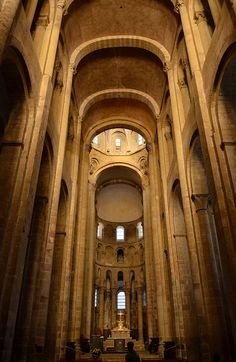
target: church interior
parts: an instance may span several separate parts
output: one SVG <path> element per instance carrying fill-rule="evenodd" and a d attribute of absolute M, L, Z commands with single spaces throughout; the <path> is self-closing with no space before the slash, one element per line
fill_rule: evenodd
<path fill-rule="evenodd" d="M 236 50 L 236 0 L 0 0 L 0 360 L 4 362 L 48 361 L 52 362 L 93 360 L 112 362 L 124 361 L 128 341 L 132 341 L 142 361 L 177 360 L 193 362 L 232 362 L 236 360 Z"/>

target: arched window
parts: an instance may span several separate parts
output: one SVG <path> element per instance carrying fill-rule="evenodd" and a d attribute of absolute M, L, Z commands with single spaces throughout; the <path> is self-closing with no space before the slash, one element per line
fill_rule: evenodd
<path fill-rule="evenodd" d="M 103 235 L 103 229 L 104 227 L 102 223 L 100 221 L 97 226 L 97 237 L 98 239 L 102 239 Z"/>
<path fill-rule="evenodd" d="M 121 139 L 120 138 L 116 138 L 115 140 L 115 144 L 116 150 L 120 150 L 121 146 Z"/>
<path fill-rule="evenodd" d="M 138 145 L 142 145 L 144 142 L 142 141 L 144 141 L 142 136 L 139 134 L 138 135 L 137 141 Z"/>
<path fill-rule="evenodd" d="M 97 135 L 93 138 L 92 143 L 93 143 L 98 145 L 99 141 L 99 136 Z"/>
<path fill-rule="evenodd" d="M 124 235 L 125 237 L 124 232 L 124 227 L 122 226 L 117 226 L 116 231 L 116 240 L 119 241 L 124 241 Z"/>
<path fill-rule="evenodd" d="M 142 239 L 144 235 L 143 232 L 143 227 L 142 222 L 138 222 L 137 227 L 137 231 L 138 239 Z"/>
<path fill-rule="evenodd" d="M 126 308 L 125 297 L 125 293 L 124 291 L 120 291 L 119 293 L 118 291 L 117 298 L 117 309 L 121 310 L 122 309 L 124 310 Z"/>
<path fill-rule="evenodd" d="M 98 305 L 98 288 L 95 288 L 94 299 L 94 304 L 96 308 Z"/>

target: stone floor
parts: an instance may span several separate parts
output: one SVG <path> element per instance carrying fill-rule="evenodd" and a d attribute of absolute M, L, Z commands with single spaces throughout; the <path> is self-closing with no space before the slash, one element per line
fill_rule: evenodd
<path fill-rule="evenodd" d="M 107 354 L 102 354 L 99 360 L 97 360 L 98 362 L 124 362 L 125 360 L 125 353 L 120 353 L 122 354 L 116 353 L 110 353 L 112 354 L 105 353 Z M 140 357 L 142 362 L 159 362 L 164 360 L 156 354 L 150 354 L 146 352 L 139 352 Z M 96 361 L 96 360 L 93 360 L 89 354 L 87 354 L 81 356 L 78 362 L 86 362 Z"/>

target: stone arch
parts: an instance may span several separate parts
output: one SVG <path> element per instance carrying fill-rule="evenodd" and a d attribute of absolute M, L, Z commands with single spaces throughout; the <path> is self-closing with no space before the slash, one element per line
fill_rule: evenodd
<path fill-rule="evenodd" d="M 169 62 L 171 58 L 169 53 L 165 47 L 158 42 L 154 40 L 147 38 L 139 36 L 132 36 L 120 35 L 118 36 L 110 36 L 93 39 L 83 43 L 74 50 L 70 58 L 70 62 L 77 67 L 79 63 L 85 56 L 94 51 L 100 49 L 110 48 L 117 47 L 135 47 L 144 49 L 149 51 L 158 57 L 164 65 L 165 63 Z"/>
<path fill-rule="evenodd" d="M 37 327 L 35 322 L 37 317 L 35 311 L 36 306 L 39 301 L 38 298 L 40 280 L 39 280 L 41 260 L 45 251 L 45 246 L 44 242 L 47 229 L 47 222 L 49 210 L 49 202 L 51 193 L 52 175 L 53 169 L 52 165 L 53 161 L 53 153 L 50 138 L 46 135 L 41 161 L 36 191 L 33 209 L 28 245 L 24 274 L 21 303 L 19 308 L 15 339 L 15 352 L 18 358 L 20 353 L 23 353 L 22 358 L 27 356 L 34 348 L 34 339 L 36 331 L 29 327 L 32 326 Z"/>
<path fill-rule="evenodd" d="M 207 176 L 206 175 L 203 157 L 198 131 L 196 131 L 193 135 L 192 139 L 190 143 L 189 167 L 190 179 L 191 190 L 193 194 L 208 194 Z"/>
<path fill-rule="evenodd" d="M 144 125 L 140 123 L 135 119 L 127 117 L 114 117 L 116 116 L 102 119 L 98 122 L 84 134 L 84 137 L 85 143 L 90 144 L 95 136 L 100 133 L 108 129 L 117 128 L 124 128 L 133 130 L 138 133 L 142 135 L 146 141 L 146 143 L 148 143 L 152 142 L 152 136 L 148 128 Z"/>
<path fill-rule="evenodd" d="M 212 111 L 213 117 L 217 123 L 219 131 L 220 143 L 220 147 L 223 152 L 231 189 L 236 197 L 236 109 L 235 105 L 236 87 L 236 43 L 233 43 L 226 51 L 219 65 L 214 84 L 214 99 L 212 105 Z"/>
<path fill-rule="evenodd" d="M 21 179 L 17 177 L 20 173 L 20 167 L 24 167 L 25 159 L 22 155 L 24 150 L 27 149 L 28 144 L 27 131 L 31 132 L 31 125 L 29 121 L 32 117 L 33 111 L 30 98 L 31 92 L 31 85 L 28 70 L 23 58 L 17 48 L 9 47 L 4 54 L 0 69 L 0 85 L 1 89 L 0 102 L 0 189 L 1 208 L 0 215 L 0 231 L 3 239 L 4 232 L 7 226 L 6 222 L 10 214 L 12 215 L 16 212 L 19 199 L 19 192 L 16 196 L 16 185 L 21 186 Z"/>
<path fill-rule="evenodd" d="M 139 100 L 147 105 L 150 109 L 154 116 L 155 117 L 159 114 L 160 110 L 160 107 L 152 97 L 145 93 L 137 90 L 131 89 L 108 89 L 96 93 L 91 95 L 84 100 L 80 107 L 79 112 L 79 116 L 81 117 L 85 117 L 87 111 L 92 105 L 101 100 L 111 98 L 128 98 L 135 99 Z"/>
<path fill-rule="evenodd" d="M 172 189 L 172 207 L 171 214 L 173 235 L 171 249 L 172 247 L 174 269 L 175 268 L 173 279 L 173 287 L 175 323 L 175 331 L 177 340 L 185 347 L 182 350 L 178 351 L 179 357 L 186 358 L 190 358 L 192 351 L 192 347 L 191 343 L 192 335 L 196 332 L 191 329 L 195 322 L 195 316 L 193 310 L 193 302 L 194 298 L 193 294 L 192 277 L 191 265 L 189 251 L 184 214 L 180 184 L 178 178 L 174 183 Z M 183 300 L 185 306 L 183 309 Z"/>
<path fill-rule="evenodd" d="M 62 295 L 62 282 L 64 278 L 63 274 L 64 270 L 63 266 L 65 257 L 66 249 L 66 235 L 67 227 L 66 229 L 68 214 L 67 216 L 68 208 L 68 190 L 65 182 L 62 179 L 61 185 L 58 209 L 57 218 L 55 238 L 54 242 L 53 257 L 52 269 L 49 300 L 48 313 L 46 334 L 45 349 L 49 355 L 53 356 L 58 352 L 57 347 L 57 343 L 58 335 L 57 328 L 60 328 L 60 324 L 61 310 L 60 308 Z"/>

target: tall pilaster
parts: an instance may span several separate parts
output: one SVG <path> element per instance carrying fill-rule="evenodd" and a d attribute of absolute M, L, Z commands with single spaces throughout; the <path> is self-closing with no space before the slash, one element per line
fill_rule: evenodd
<path fill-rule="evenodd" d="M 79 185 L 77 207 L 77 225 L 75 237 L 74 252 L 74 258 L 75 262 L 74 271 L 74 276 L 72 302 L 72 337 L 74 342 L 78 343 L 80 338 L 81 331 L 82 313 L 83 301 L 84 277 L 85 266 L 86 258 L 85 250 L 86 238 L 86 222 L 87 218 L 88 198 L 87 194 L 88 186 L 89 160 L 89 145 L 83 143 L 82 151 L 82 155 L 80 159 L 79 175 L 78 184 Z"/>
<path fill-rule="evenodd" d="M 58 209 L 61 186 L 63 165 L 64 160 L 67 135 L 69 112 L 71 90 L 74 71 L 74 67 L 70 64 L 68 72 L 64 96 L 64 102 L 61 121 L 61 125 L 58 150 L 55 173 L 51 206 L 51 210 L 49 218 L 49 226 L 46 246 L 45 249 L 45 257 L 41 271 L 41 295 L 39 299 L 41 301 L 39 311 L 39 315 L 36 316 L 37 322 L 35 325 L 37 325 L 36 338 L 38 345 L 43 345 L 46 333 L 47 313 L 49 298 L 50 287 L 53 259 L 53 255 Z"/>
<path fill-rule="evenodd" d="M 72 170 L 72 180 L 71 197 L 71 201 L 69 211 L 68 224 L 67 229 L 66 248 L 65 253 L 66 257 L 63 275 L 61 299 L 62 311 L 60 340 L 58 343 L 60 346 L 60 350 L 62 354 L 63 348 L 66 344 L 67 340 L 66 341 L 67 335 L 69 299 L 71 287 L 71 275 L 72 261 L 73 243 L 75 232 L 76 212 L 78 192 L 78 173 L 80 154 L 80 149 L 81 127 L 82 119 L 78 117 L 77 131 L 76 136 L 74 139 L 74 156 Z M 59 359 L 65 357 L 60 354 Z M 72 340 L 71 335 L 69 335 L 69 340 Z"/>
<path fill-rule="evenodd" d="M 130 292 L 131 294 L 130 288 L 127 288 L 125 292 L 126 298 L 126 322 L 127 328 L 130 328 L 130 308 L 131 296 Z"/>
<path fill-rule="evenodd" d="M 90 338 L 91 333 L 92 311 L 93 304 L 92 303 L 94 299 L 93 294 L 93 280 L 94 270 L 95 248 L 95 240 L 96 238 L 95 233 L 96 229 L 95 222 L 95 185 L 90 179 L 88 186 L 88 197 L 87 220 L 87 224 L 86 241 L 87 247 L 88 245 L 86 256 L 85 282 L 86 288 L 84 288 L 83 307 L 87 312 L 83 314 L 86 316 L 85 320 L 84 333 L 86 338 Z"/>
<path fill-rule="evenodd" d="M 204 309 L 202 300 L 201 291 L 199 293 L 200 285 L 200 278 L 199 271 L 198 262 L 196 258 L 196 243 L 194 233 L 194 229 L 191 211 L 190 201 L 190 197 L 188 189 L 187 180 L 187 175 L 185 167 L 185 163 L 182 140 L 181 123 L 181 117 L 185 117 L 178 103 L 182 101 L 178 98 L 176 90 L 177 85 L 175 84 L 173 71 L 169 64 L 165 70 L 167 70 L 171 102 L 173 121 L 174 134 L 175 136 L 176 153 L 179 175 L 184 214 L 185 218 L 186 229 L 188 242 L 188 249 L 190 257 L 191 262 L 192 280 L 193 285 L 192 285 L 196 303 L 196 310 L 197 314 L 203 318 L 202 313 Z M 193 326 L 189 331 L 185 331 L 189 338 L 193 340 L 189 343 L 194 346 L 194 341 L 197 337 L 197 324 L 196 317 L 192 316 L 194 320 L 193 321 Z M 192 301 L 192 305 L 194 305 L 194 301 Z M 202 344 L 206 342 L 202 340 Z M 189 327 L 188 322 L 187 325 Z"/>
<path fill-rule="evenodd" d="M 151 206 L 152 214 L 152 231 L 155 236 L 153 239 L 153 260 L 155 276 L 154 277 L 155 283 L 154 287 L 156 291 L 157 299 L 157 316 L 155 316 L 158 322 L 158 335 L 161 340 L 166 340 L 165 329 L 165 323 L 168 319 L 166 314 L 168 312 L 165 306 L 168 304 L 167 300 L 165 280 L 164 269 L 164 251 L 165 249 L 163 237 L 161 229 L 161 214 L 160 205 L 163 203 L 159 196 L 163 193 L 160 190 L 160 175 L 158 167 L 158 161 L 157 147 L 154 142 L 149 148 L 149 158 L 150 180 L 151 187 L 152 191 L 152 195 L 156 195 L 152 199 Z"/>
<path fill-rule="evenodd" d="M 142 286 L 138 286 L 137 290 L 137 294 L 138 298 L 137 297 L 138 313 L 138 340 L 141 342 L 143 342 L 143 312 L 142 295 Z"/>
<path fill-rule="evenodd" d="M 117 310 L 116 305 L 117 292 L 116 288 L 112 288 L 111 293 L 112 298 L 111 305 L 111 326 L 113 329 L 116 323 L 116 314 Z"/>
<path fill-rule="evenodd" d="M 225 321 L 223 317 L 223 310 L 222 301 L 220 297 L 220 286 L 217 273 L 217 269 L 214 251 L 214 241 L 212 237 L 212 232 L 209 217 L 209 211 L 208 207 L 209 201 L 209 194 L 194 194 L 191 196 L 195 206 L 200 232 L 201 242 L 198 243 L 198 254 L 200 258 L 200 263 L 201 275 L 205 275 L 202 279 L 205 309 L 206 307 L 208 329 L 209 333 L 208 339 L 209 338 L 211 345 L 211 351 L 220 355 L 227 355 L 228 343 L 227 338 L 225 341 L 225 336 L 227 335 L 226 330 Z"/>
<path fill-rule="evenodd" d="M 153 292 L 152 288 L 153 284 L 152 259 L 152 247 L 151 243 L 152 237 L 151 217 L 150 206 L 150 186 L 147 177 L 145 177 L 142 182 L 143 192 L 143 202 L 144 210 L 143 214 L 144 222 L 145 247 L 145 261 L 146 279 L 147 301 L 147 312 L 148 332 L 148 336 L 149 340 L 154 336 L 153 333 L 154 326 L 153 325 L 154 320 L 153 315 L 154 311 L 153 300 Z"/>
<path fill-rule="evenodd" d="M 224 168 L 224 164 L 225 160 L 222 160 L 222 151 L 219 146 L 219 136 L 216 131 L 212 129 L 212 123 L 207 101 L 204 84 L 201 71 L 197 52 L 195 46 L 195 40 L 192 32 L 187 9 L 184 0 L 177 0 L 176 5 L 176 10 L 180 13 L 186 45 L 193 77 L 193 85 L 195 86 L 197 95 L 196 104 L 196 108 L 198 111 L 197 123 L 200 130 L 203 149 L 208 154 L 205 159 L 206 167 L 209 171 L 209 181 L 213 186 L 211 190 L 214 200 L 215 208 L 215 212 L 219 221 L 217 225 L 217 231 L 223 241 L 219 245 L 220 249 L 221 261 L 224 283 L 224 293 L 226 297 L 227 306 L 226 309 L 229 313 L 228 321 L 229 319 L 228 329 L 233 337 L 233 339 L 230 343 L 232 347 L 232 357 L 236 352 L 236 312 L 232 300 L 236 300 L 236 272 L 235 268 L 236 260 L 235 245 L 234 241 L 236 236 L 236 229 L 235 225 L 236 209 L 235 204 L 230 201 L 234 198 L 232 188 L 230 187 L 224 187 L 224 183 L 228 183 L 227 172 L 222 172 L 221 168 Z"/>
<path fill-rule="evenodd" d="M 105 291 L 103 286 L 101 286 L 99 292 L 99 327 L 103 335 L 104 323 L 104 293 Z"/>
<path fill-rule="evenodd" d="M 32 137 L 28 150 L 24 150 L 27 160 L 23 175 L 19 207 L 16 212 L 9 217 L 8 223 L 12 231 L 5 237 L 15 246 L 11 248 L 8 260 L 8 264 L 5 270 L 5 276 L 14 275 L 13 281 L 6 277 L 2 288 L 2 298 L 0 301 L 0 305 L 5 303 L 6 298 L 11 294 L 10 300 L 8 302 L 9 308 L 9 312 L 2 308 L 4 315 L 4 320 L 7 319 L 4 329 L 4 337 L 2 357 L 6 362 L 10 360 L 14 336 L 13 332 L 15 327 L 20 297 L 20 289 L 21 291 L 24 269 L 24 263 L 22 262 L 26 257 L 28 242 L 28 235 L 30 231 L 30 221 L 32 217 L 33 207 L 32 201 L 35 195 L 40 164 L 43 147 L 43 140 L 45 136 L 52 93 L 52 87 L 51 80 L 57 47 L 55 46 L 50 51 L 49 58 L 52 65 L 47 74 L 43 73 L 36 110 L 34 126 L 32 133 Z M 1 10 L 0 39 L 1 43 L 0 48 L 0 58 L 1 58 L 7 38 L 10 29 L 19 4 L 19 0 L 6 0 Z M 58 44 L 59 31 L 57 32 L 58 38 L 54 38 L 54 42 Z M 12 227 L 13 222 L 15 226 L 13 231 Z M 4 290 L 8 291 L 5 294 Z"/>
<path fill-rule="evenodd" d="M 42 61 L 41 62 L 43 73 L 48 74 L 52 74 L 53 72 L 54 65 L 55 61 L 55 56 L 57 51 L 59 35 L 60 34 L 62 18 L 64 13 L 66 0 L 57 0 L 57 2 L 55 16 L 52 29 L 50 34 L 50 38 L 48 35 L 47 44 L 44 45 L 44 53 L 41 57 Z"/>

